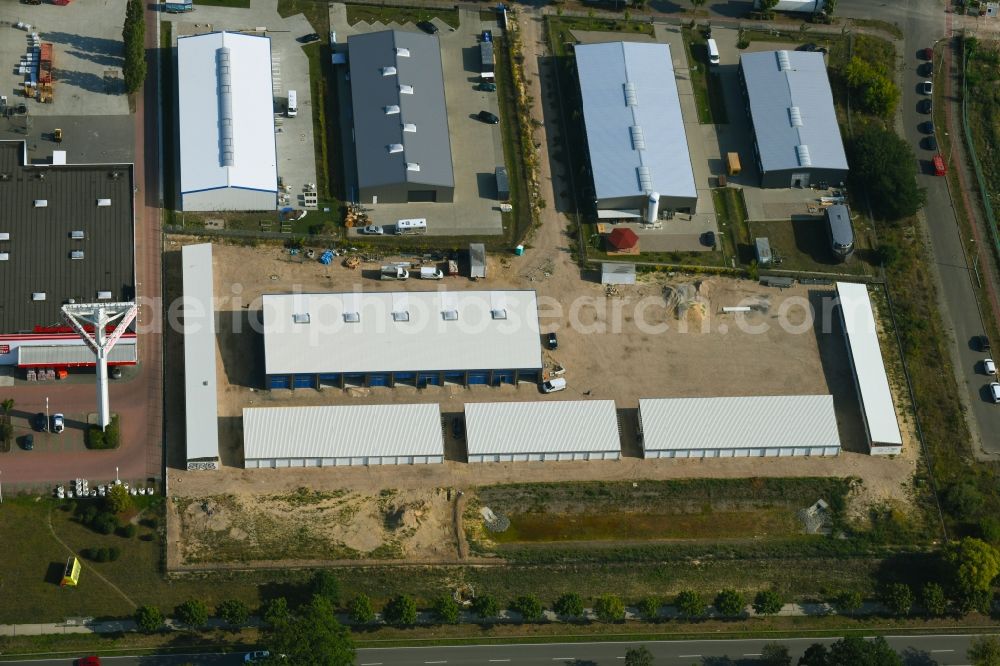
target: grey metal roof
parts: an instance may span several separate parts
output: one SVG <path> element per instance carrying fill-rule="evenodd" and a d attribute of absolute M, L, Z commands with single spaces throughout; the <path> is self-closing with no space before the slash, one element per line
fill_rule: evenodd
<path fill-rule="evenodd" d="M 602 284 L 635 284 L 636 280 L 636 265 L 628 263 L 608 262 L 602 262 Z"/>
<path fill-rule="evenodd" d="M 184 345 L 185 407 L 187 460 L 219 458 L 216 349 L 212 252 L 212 244 L 205 243 L 182 247 L 183 315 L 182 329 Z"/>
<path fill-rule="evenodd" d="M 471 403 L 465 404 L 465 418 L 469 455 L 512 454 L 558 452 L 620 452 L 621 448 L 616 408 L 613 400 Z"/>
<path fill-rule="evenodd" d="M 267 408 L 243 408 L 244 459 L 377 457 L 388 456 L 444 456 L 444 447 L 440 412 L 438 404 L 400 404 Z"/>
<path fill-rule="evenodd" d="M 901 445 L 902 440 L 879 342 L 874 315 L 866 284 L 838 282 L 836 286 L 849 349 L 852 356 L 854 371 L 868 428 L 870 439 L 876 444 Z"/>
<path fill-rule="evenodd" d="M 849 209 L 846 205 L 842 205 L 838 204 L 827 207 L 825 211 L 826 220 L 830 227 L 831 236 L 834 243 L 838 243 L 842 245 L 847 245 L 853 243 L 853 230 L 851 224 Z"/>
<path fill-rule="evenodd" d="M 506 291 L 442 291 L 329 293 L 264 295 L 262 299 L 265 365 L 266 374 L 398 372 L 501 369 L 538 369 L 542 367 L 536 295 L 532 290 Z M 346 321 L 351 313 L 358 313 L 357 322 Z M 394 317 L 393 313 L 405 313 L 406 319 Z M 454 319 L 446 319 L 445 313 L 455 312 Z"/>
<path fill-rule="evenodd" d="M 31 332 L 37 326 L 66 326 L 61 315 L 61 306 L 71 298 L 80 303 L 97 302 L 98 292 L 111 291 L 111 302 L 133 301 L 135 296 L 133 205 L 133 170 L 131 164 L 83 165 L 25 165 L 25 143 L 18 141 L 0 141 L 0 238 L 9 233 L 8 240 L 0 240 L 0 255 L 6 255 L 0 266 L 0 333 Z M 71 252 L 83 250 L 83 259 L 72 259 Z M 84 231 L 82 240 L 72 239 L 73 231 Z M 33 300 L 33 293 L 45 293 L 45 300 Z M 109 205 L 98 205 L 98 199 L 110 199 Z M 46 201 L 44 208 L 35 203 Z"/>
<path fill-rule="evenodd" d="M 62 365 L 66 366 L 83 365 L 94 365 L 96 361 L 95 353 L 80 339 L 79 344 L 57 345 L 20 345 L 17 350 L 18 354 L 18 366 L 47 365 Z M 134 337 L 129 339 L 120 339 L 109 353 L 108 361 L 112 364 L 133 363 L 137 362 L 137 354 L 136 341 Z"/>
<path fill-rule="evenodd" d="M 388 30 L 349 36 L 348 41 L 350 76 L 359 185 L 363 188 L 404 182 L 453 187 L 454 179 L 440 48 L 438 37 L 412 32 Z M 403 152 L 389 153 L 389 144 L 403 144 Z M 403 123 L 416 125 L 416 132 L 403 132 Z M 420 171 L 407 170 L 407 162 L 420 164 Z M 400 86 L 412 87 L 412 94 L 401 93 Z M 386 108 L 398 106 L 398 113 L 387 114 Z M 394 68 L 396 73 L 388 74 L 386 68 Z"/>
<path fill-rule="evenodd" d="M 575 46 L 575 51 L 591 165 L 597 199 L 644 195 L 656 191 L 663 197 L 696 197 L 697 194 L 669 45 L 663 44 L 613 42 Z M 641 183 L 639 169 L 648 172 L 648 182 Z"/>
<path fill-rule="evenodd" d="M 639 408 L 645 450 L 693 450 L 804 447 L 840 448 L 840 443 L 832 396 L 827 395 L 772 396 L 650 399 L 640 399 Z"/>
<path fill-rule="evenodd" d="M 740 59 L 746 85 L 752 119 L 764 172 L 803 168 L 826 169 L 849 169 L 834 106 L 823 54 L 818 52 L 790 51 L 768 51 L 742 54 Z"/>

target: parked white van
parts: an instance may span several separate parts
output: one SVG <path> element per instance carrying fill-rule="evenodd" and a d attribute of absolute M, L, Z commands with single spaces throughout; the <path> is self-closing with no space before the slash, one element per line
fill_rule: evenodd
<path fill-rule="evenodd" d="M 421 279 L 429 279 L 434 280 L 443 279 L 444 273 L 439 268 L 433 267 L 428 267 L 420 267 L 420 271 L 419 275 Z"/>
<path fill-rule="evenodd" d="M 558 392 L 567 388 L 567 383 L 565 379 L 561 377 L 557 377 L 543 382 L 542 387 L 543 392 L 546 393 Z"/>
<path fill-rule="evenodd" d="M 720 57 L 718 47 L 715 39 L 707 39 L 707 45 L 709 57 L 709 63 L 712 65 L 716 65 L 720 64 Z"/>
<path fill-rule="evenodd" d="M 287 117 L 297 117 L 297 94 L 295 90 L 289 90 L 287 100 L 286 113 Z"/>
<path fill-rule="evenodd" d="M 425 233 L 427 229 L 427 222 L 425 218 L 415 218 L 411 219 L 402 219 L 397 221 L 395 231 L 396 235 L 413 234 Z"/>

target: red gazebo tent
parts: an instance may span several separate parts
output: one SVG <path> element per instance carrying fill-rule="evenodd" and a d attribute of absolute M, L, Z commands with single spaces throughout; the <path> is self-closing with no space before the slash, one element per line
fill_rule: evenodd
<path fill-rule="evenodd" d="M 635 232 L 631 229 L 624 227 L 616 228 L 608 235 L 607 240 L 611 251 L 623 253 L 637 252 L 639 240 Z"/>

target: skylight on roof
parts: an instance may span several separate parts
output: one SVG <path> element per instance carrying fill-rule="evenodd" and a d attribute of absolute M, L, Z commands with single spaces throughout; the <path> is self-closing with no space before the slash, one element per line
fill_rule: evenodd
<path fill-rule="evenodd" d="M 343 317 L 345 323 L 356 323 L 360 322 L 360 316 L 359 312 L 354 311 L 350 312 L 344 312 Z"/>
<path fill-rule="evenodd" d="M 628 107 L 637 106 L 636 88 L 633 82 L 625 82 L 623 86 L 625 102 Z"/>
<path fill-rule="evenodd" d="M 308 313 L 293 313 L 293 323 L 298 324 L 309 324 L 311 319 L 310 314 Z"/>
<path fill-rule="evenodd" d="M 412 162 L 408 162 L 406 166 L 408 171 L 417 172 L 421 171 L 419 163 Z"/>
<path fill-rule="evenodd" d="M 399 89 L 401 94 L 406 94 L 410 95 L 414 94 L 414 90 L 412 85 L 404 84 L 400 84 Z"/>
<path fill-rule="evenodd" d="M 416 133 L 416 125 L 412 123 L 404 123 L 402 127 L 404 132 L 412 133 Z"/>
<path fill-rule="evenodd" d="M 386 66 L 381 68 L 382 76 L 392 76 L 397 74 L 397 69 L 393 66 Z"/>
<path fill-rule="evenodd" d="M 392 312 L 392 317 L 393 321 L 400 322 L 406 322 L 410 320 L 410 316 L 408 311 L 399 311 L 397 312 Z"/>
<path fill-rule="evenodd" d="M 389 153 L 401 153 L 404 149 L 403 145 L 398 143 L 389 144 L 387 148 Z"/>
<path fill-rule="evenodd" d="M 408 48 L 400 47 L 396 47 L 395 51 L 397 57 L 410 57 L 410 51 Z"/>
<path fill-rule="evenodd" d="M 457 321 L 459 317 L 457 310 L 442 310 L 442 316 L 445 321 Z"/>
<path fill-rule="evenodd" d="M 385 115 L 394 115 L 400 113 L 400 107 L 397 105 L 388 105 L 384 107 Z"/>
<path fill-rule="evenodd" d="M 789 114 L 790 122 L 793 127 L 799 127 L 803 126 L 803 124 L 800 107 L 794 106 L 789 107 Z"/>
<path fill-rule="evenodd" d="M 812 165 L 811 158 L 808 145 L 796 145 L 796 154 L 798 159 L 799 165 L 804 167 Z"/>

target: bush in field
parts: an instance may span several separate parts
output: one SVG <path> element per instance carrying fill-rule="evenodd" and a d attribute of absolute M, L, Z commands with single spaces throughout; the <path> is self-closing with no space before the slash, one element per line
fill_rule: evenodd
<path fill-rule="evenodd" d="M 607 623 L 618 622 L 624 620 L 625 612 L 624 602 L 616 595 L 608 594 L 600 597 L 595 601 L 594 607 L 594 611 L 600 621 Z"/>
<path fill-rule="evenodd" d="M 583 601 L 579 594 L 573 592 L 569 592 L 558 598 L 553 606 L 553 610 L 561 616 L 570 617 L 578 617 L 582 615 L 584 610 Z"/>
<path fill-rule="evenodd" d="M 746 605 L 746 601 L 742 594 L 732 589 L 728 589 L 720 592 L 716 597 L 713 605 L 718 612 L 725 617 L 737 617 L 743 613 Z"/>
<path fill-rule="evenodd" d="M 140 632 L 145 633 L 151 633 L 155 632 L 161 628 L 163 624 L 163 616 L 160 610 L 153 606 L 145 605 L 138 608 L 134 615 L 134 620 Z"/>
<path fill-rule="evenodd" d="M 457 623 L 459 618 L 459 607 L 456 601 L 451 595 L 443 594 L 436 598 L 433 605 L 433 610 L 436 617 L 441 623 L 453 624 Z"/>
<path fill-rule="evenodd" d="M 769 590 L 764 590 L 757 593 L 753 602 L 753 608 L 756 613 L 760 615 L 773 615 L 778 613 L 781 609 L 783 605 L 782 599 L 775 591 Z"/>
<path fill-rule="evenodd" d="M 472 603 L 472 610 L 483 619 L 495 618 L 499 616 L 500 608 L 499 603 L 496 598 L 490 595 L 482 595 L 476 597 Z"/>
<path fill-rule="evenodd" d="M 650 620 L 655 620 L 659 618 L 660 609 L 662 605 L 662 601 L 655 597 L 645 597 L 638 602 L 638 611 L 646 618 Z"/>
<path fill-rule="evenodd" d="M 197 599 L 191 599 L 180 604 L 175 610 L 175 615 L 178 620 L 189 627 L 196 628 L 202 627 L 207 623 L 209 614 L 207 605 L 204 601 Z"/>
<path fill-rule="evenodd" d="M 912 590 L 906 584 L 900 583 L 893 583 L 886 586 L 882 596 L 882 601 L 893 615 L 902 616 L 908 615 L 912 607 L 914 600 Z"/>
<path fill-rule="evenodd" d="M 687 618 L 697 618 L 703 615 L 706 610 L 706 604 L 704 599 L 696 592 L 689 590 L 684 590 L 677 595 L 674 602 L 675 607 L 680 615 Z"/>
<path fill-rule="evenodd" d="M 388 624 L 399 625 L 410 625 L 415 624 L 417 617 L 417 611 L 416 604 L 413 598 L 407 595 L 400 595 L 395 597 L 387 603 L 383 610 L 382 617 Z"/>
<path fill-rule="evenodd" d="M 511 610 L 521 615 L 524 622 L 534 622 L 543 618 L 543 609 L 540 600 L 534 595 L 529 595 L 520 596 L 511 603 Z"/>
<path fill-rule="evenodd" d="M 358 624 L 368 624 L 374 621 L 375 617 L 375 612 L 370 599 L 367 595 L 361 593 L 354 597 L 348 604 L 348 614 L 352 621 Z"/>
<path fill-rule="evenodd" d="M 216 615 L 233 628 L 242 626 L 247 622 L 250 613 L 248 607 L 243 601 L 235 599 L 229 599 L 221 602 L 216 609 Z"/>

